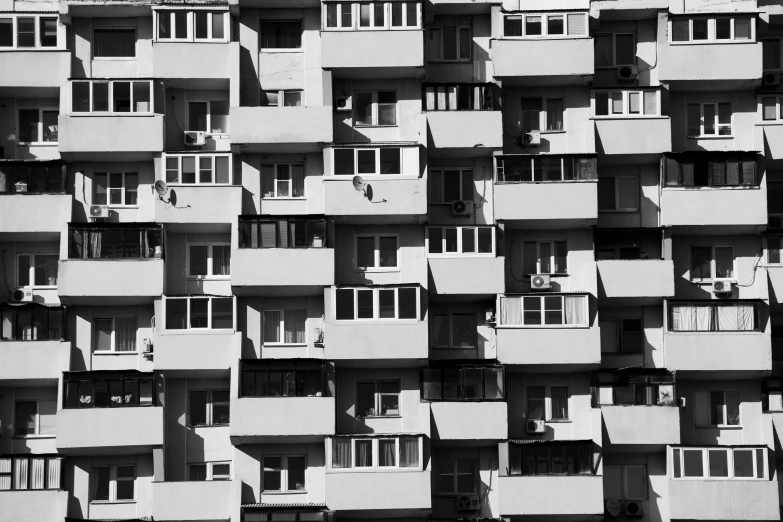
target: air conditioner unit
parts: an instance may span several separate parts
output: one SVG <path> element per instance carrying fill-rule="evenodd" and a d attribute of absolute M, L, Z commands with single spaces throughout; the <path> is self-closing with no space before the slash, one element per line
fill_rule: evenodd
<path fill-rule="evenodd" d="M 545 433 L 546 428 L 544 420 L 538 419 L 528 419 L 526 425 L 526 429 L 527 433 L 532 434 L 541 434 Z"/>
<path fill-rule="evenodd" d="M 775 229 L 779 229 L 783 228 L 783 215 L 770 215 L 768 218 L 768 228 Z"/>
<path fill-rule="evenodd" d="M 206 136 L 204 131 L 184 131 L 184 144 L 187 146 L 201 146 L 205 145 Z"/>
<path fill-rule="evenodd" d="M 528 131 L 523 134 L 521 138 L 521 144 L 524 146 L 536 146 L 540 145 L 541 139 L 540 135 L 540 131 Z"/>
<path fill-rule="evenodd" d="M 626 66 L 622 66 L 618 67 L 617 72 L 617 80 L 632 80 L 638 78 L 638 67 L 635 65 L 630 65 Z"/>
<path fill-rule="evenodd" d="M 20 287 L 15 290 L 12 295 L 13 302 L 31 302 L 33 299 L 33 295 L 32 288 L 28 286 L 29 287 Z"/>
<path fill-rule="evenodd" d="M 764 72 L 762 82 L 764 86 L 780 86 L 783 82 L 783 74 L 775 72 Z"/>
<path fill-rule="evenodd" d="M 339 112 L 344 112 L 352 111 L 352 96 L 343 96 L 335 98 L 335 110 Z"/>
<path fill-rule="evenodd" d="M 457 511 L 480 511 L 480 500 L 478 495 L 463 495 L 456 498 Z"/>
<path fill-rule="evenodd" d="M 644 500 L 626 500 L 625 505 L 625 515 L 635 517 L 642 517 L 645 513 L 645 509 L 646 505 Z"/>
<path fill-rule="evenodd" d="M 713 293 L 716 295 L 724 295 L 732 293 L 732 281 L 713 281 Z"/>
<path fill-rule="evenodd" d="M 487 308 L 485 312 L 485 322 L 490 323 L 494 323 L 495 321 L 495 314 L 494 309 L 490 308 Z"/>
<path fill-rule="evenodd" d="M 620 516 L 623 510 L 623 503 L 621 499 L 614 498 L 610 498 L 605 500 L 605 510 L 607 514 L 611 516 L 616 517 Z"/>
<path fill-rule="evenodd" d="M 324 342 L 324 333 L 322 329 L 323 328 L 314 328 L 314 344 L 321 344 L 321 346 Z"/>
<path fill-rule="evenodd" d="M 457 200 L 452 202 L 452 212 L 454 217 L 461 216 L 471 216 L 473 212 L 473 208 L 474 204 L 473 201 L 463 200 Z"/>
<path fill-rule="evenodd" d="M 549 275 L 535 275 L 535 274 L 531 276 L 531 288 L 533 289 L 542 290 L 551 289 L 551 283 Z"/>
<path fill-rule="evenodd" d="M 99 205 L 90 205 L 90 218 L 94 219 L 103 218 L 108 218 L 108 207 Z"/>

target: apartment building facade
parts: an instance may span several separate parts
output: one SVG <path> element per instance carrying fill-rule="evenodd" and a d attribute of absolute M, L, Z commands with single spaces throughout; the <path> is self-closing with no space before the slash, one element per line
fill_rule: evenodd
<path fill-rule="evenodd" d="M 769 1 L 508 0 L 340 1 L 329 0 L 45 1 L 0 0 L 0 449 L 0 522 L 104 520 L 231 521 L 433 520 L 575 521 L 780 520 L 783 412 L 783 61 L 783 6 Z"/>

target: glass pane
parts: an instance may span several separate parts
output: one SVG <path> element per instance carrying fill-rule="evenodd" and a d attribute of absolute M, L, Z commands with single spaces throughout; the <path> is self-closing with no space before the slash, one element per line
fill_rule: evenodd
<path fill-rule="evenodd" d="M 354 157 L 354 149 L 334 149 L 334 175 L 351 175 L 355 174 Z"/>
<path fill-rule="evenodd" d="M 92 87 L 92 95 L 93 97 L 92 110 L 96 112 L 109 112 L 109 84 L 105 82 L 93 82 Z"/>
<path fill-rule="evenodd" d="M 474 253 L 476 248 L 475 241 L 476 229 L 468 227 L 462 229 L 462 253 Z"/>
<path fill-rule="evenodd" d="M 190 419 L 190 425 L 202 425 L 207 423 L 207 391 L 191 391 L 188 396 Z"/>
<path fill-rule="evenodd" d="M 525 16 L 525 36 L 540 36 L 542 33 L 542 27 L 541 16 Z"/>
<path fill-rule="evenodd" d="M 40 43 L 41 47 L 57 47 L 57 18 L 51 18 L 47 17 L 45 18 L 40 18 Z"/>
<path fill-rule="evenodd" d="M 209 316 L 208 313 L 209 299 L 190 299 L 190 328 L 207 328 Z"/>
<path fill-rule="evenodd" d="M 355 463 L 355 467 L 373 467 L 372 440 L 356 440 L 355 443 L 356 448 Z"/>
<path fill-rule="evenodd" d="M 265 491 L 277 491 L 281 490 L 281 481 L 282 457 L 264 457 L 263 462 L 263 482 L 262 489 Z"/>
<path fill-rule="evenodd" d="M 92 471 L 93 487 L 94 495 L 93 499 L 101 501 L 109 501 L 110 467 L 100 467 L 98 468 L 93 468 Z"/>
<path fill-rule="evenodd" d="M 730 279 L 734 277 L 734 272 L 733 268 L 734 260 L 734 256 L 733 247 L 715 247 L 714 250 L 715 254 L 716 278 L 726 279 Z"/>
<path fill-rule="evenodd" d="M 704 135 L 715 135 L 715 124 L 716 108 L 714 104 L 704 104 L 702 107 L 703 111 L 703 115 Z"/>
<path fill-rule="evenodd" d="M 709 455 L 710 477 L 728 477 L 728 450 L 720 449 L 722 450 L 709 450 Z"/>
<path fill-rule="evenodd" d="M 734 40 L 751 40 L 751 23 L 752 23 L 750 19 L 734 19 Z"/>
<path fill-rule="evenodd" d="M 708 19 L 692 19 L 693 25 L 693 41 L 708 40 Z"/>
<path fill-rule="evenodd" d="M 478 228 L 478 253 L 492 253 L 493 249 L 492 240 L 492 229 L 487 227 Z"/>
<path fill-rule="evenodd" d="M 305 461 L 305 457 L 293 457 L 287 457 L 288 470 L 287 468 L 288 476 L 288 491 L 301 491 L 305 490 L 305 474 L 306 468 Z"/>
<path fill-rule="evenodd" d="M 547 15 L 547 34 L 551 36 L 552 35 L 560 35 L 564 34 L 564 20 L 563 15 Z"/>
<path fill-rule="evenodd" d="M 398 319 L 418 319 L 417 308 L 418 293 L 416 288 L 398 288 Z"/>
<path fill-rule="evenodd" d="M 375 237 L 357 237 L 356 243 L 357 255 L 357 268 L 364 268 L 375 267 Z"/>
<path fill-rule="evenodd" d="M 631 65 L 635 64 L 636 53 L 635 44 L 635 37 L 631 34 L 617 34 L 615 37 L 615 57 L 616 61 L 615 65 Z"/>
<path fill-rule="evenodd" d="M 751 478 L 754 476 L 753 459 L 753 455 L 752 450 L 744 450 L 734 449 L 733 451 L 734 469 L 734 478 Z"/>
<path fill-rule="evenodd" d="M 395 318 L 395 291 L 392 289 L 382 289 L 378 291 L 379 305 L 379 318 L 391 319 Z"/>
<path fill-rule="evenodd" d="M 731 19 L 727 18 L 717 18 L 715 21 L 715 38 L 718 40 L 727 40 L 731 38 Z"/>
<path fill-rule="evenodd" d="M 376 174 L 376 150 L 358 150 L 357 154 L 358 174 Z"/>
<path fill-rule="evenodd" d="M 358 313 L 357 318 L 362 319 L 370 319 L 374 317 L 373 310 L 373 290 L 356 290 L 357 298 L 357 307 Z"/>
<path fill-rule="evenodd" d="M 443 229 L 439 228 L 429 228 L 429 253 L 443 253 L 443 246 L 442 241 Z"/>
<path fill-rule="evenodd" d="M 452 318 L 453 332 L 452 346 L 456 347 L 467 348 L 475 347 L 477 334 L 476 325 L 476 317 L 472 314 L 453 314 Z"/>
<path fill-rule="evenodd" d="M 382 439 L 378 441 L 379 449 L 379 460 L 378 465 L 382 467 L 391 467 L 396 466 L 396 440 L 392 439 Z"/>
<path fill-rule="evenodd" d="M 166 329 L 187 329 L 187 324 L 186 320 L 187 312 L 187 299 L 165 299 L 166 315 Z"/>
<path fill-rule="evenodd" d="M 395 148 L 384 148 L 380 150 L 380 174 L 401 174 L 401 149 Z M 385 124 L 382 120 L 381 124 Z"/>
<path fill-rule="evenodd" d="M 349 320 L 354 319 L 354 289 L 336 289 L 336 307 L 335 316 L 337 320 Z"/>
<path fill-rule="evenodd" d="M 684 470 L 684 477 L 703 477 L 703 454 L 702 450 L 688 450 L 683 450 Z"/>
<path fill-rule="evenodd" d="M 229 298 L 212 298 L 212 329 L 233 329 L 233 299 Z"/>
<path fill-rule="evenodd" d="M 689 41 L 690 37 L 690 20 L 686 19 L 674 19 L 672 22 L 672 41 L 675 42 L 685 41 Z"/>

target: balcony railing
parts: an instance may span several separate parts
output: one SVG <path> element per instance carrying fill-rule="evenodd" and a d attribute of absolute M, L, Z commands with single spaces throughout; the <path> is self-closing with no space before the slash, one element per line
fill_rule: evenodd
<path fill-rule="evenodd" d="M 325 248 L 327 244 L 327 228 L 325 219 L 270 218 L 262 216 L 239 216 L 239 248 Z"/>
<path fill-rule="evenodd" d="M 240 397 L 326 397 L 330 395 L 327 380 L 327 364 L 323 362 L 302 360 L 281 360 L 277 361 L 241 361 L 241 389 Z"/>
<path fill-rule="evenodd" d="M 493 84 L 434 84 L 428 83 L 423 85 L 423 106 L 425 111 L 489 111 L 500 110 L 496 102 L 497 98 L 493 88 Z"/>
<path fill-rule="evenodd" d="M 140 259 L 163 258 L 163 240 L 162 227 L 156 224 L 118 224 L 69 224 L 68 239 L 68 259 Z"/>
<path fill-rule="evenodd" d="M 458 367 L 426 368 L 422 369 L 422 399 L 429 401 L 505 401 L 505 368 L 501 366 L 456 366 Z"/>
<path fill-rule="evenodd" d="M 64 377 L 64 409 L 105 408 L 132 407 L 150 407 L 156 404 L 153 378 L 151 374 L 134 371 L 109 371 L 107 372 L 67 372 Z"/>
<path fill-rule="evenodd" d="M 742 332 L 759 331 L 759 303 L 755 301 L 690 302 L 670 302 L 669 307 L 668 328 L 669 332 Z"/>
<path fill-rule="evenodd" d="M 0 304 L 0 313 L 2 317 L 2 328 L 0 332 L 0 340 L 5 341 L 59 341 L 64 339 L 65 313 L 65 307 L 54 307 L 42 305 L 35 303 L 22 303 L 18 304 Z"/>
<path fill-rule="evenodd" d="M 163 302 L 164 304 L 165 330 L 235 330 L 235 298 L 231 296 L 199 295 L 197 296 L 164 296 Z"/>
<path fill-rule="evenodd" d="M 66 167 L 58 162 L 16 162 L 4 164 L 0 163 L 0 194 L 65 194 Z"/>
<path fill-rule="evenodd" d="M 47 490 L 58 490 L 62 488 L 62 457 L 54 455 L 23 455 L 0 456 L 0 491 Z"/>
<path fill-rule="evenodd" d="M 663 370 L 638 369 L 640 370 L 632 370 L 596 373 L 593 378 L 593 402 L 595 406 L 626 405 L 667 406 L 677 406 L 675 391 L 675 377 L 673 373 Z"/>

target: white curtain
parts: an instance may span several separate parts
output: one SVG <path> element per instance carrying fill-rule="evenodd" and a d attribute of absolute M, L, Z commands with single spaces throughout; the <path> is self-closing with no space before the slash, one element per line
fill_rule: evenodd
<path fill-rule="evenodd" d="M 436 103 L 435 86 L 427 86 L 425 89 L 426 110 L 431 111 L 436 109 Z"/>
<path fill-rule="evenodd" d="M 419 467 L 419 459 L 418 438 L 400 438 L 399 445 L 400 443 L 400 458 L 399 467 Z"/>
<path fill-rule="evenodd" d="M 28 458 L 18 458 L 14 459 L 15 463 L 13 477 L 14 481 L 13 482 L 15 490 L 20 490 L 27 489 L 28 477 Z"/>
<path fill-rule="evenodd" d="M 501 325 L 522 325 L 521 297 L 501 297 Z"/>
<path fill-rule="evenodd" d="M 285 338 L 285 342 L 288 343 L 303 344 L 305 341 L 305 310 L 286 310 L 284 318 Z"/>
<path fill-rule="evenodd" d="M 61 484 L 61 480 L 60 476 L 61 472 L 61 464 L 62 460 L 58 457 L 51 457 L 47 459 L 48 461 L 48 477 L 47 488 L 52 489 L 59 489 Z"/>
<path fill-rule="evenodd" d="M 707 306 L 700 306 L 689 304 L 678 304 L 672 306 L 672 321 L 671 330 L 676 331 L 698 331 L 708 329 L 711 323 L 711 307 Z"/>
<path fill-rule="evenodd" d="M 115 333 L 116 351 L 136 351 L 136 344 L 137 322 L 136 318 L 115 318 L 116 331 Z"/>
<path fill-rule="evenodd" d="M 332 468 L 351 468 L 351 450 L 352 440 L 347 438 L 334 438 L 332 446 Z"/>
<path fill-rule="evenodd" d="M 724 331 L 738 331 L 738 317 L 737 310 L 734 306 L 728 305 L 730 306 L 717 306 L 717 329 Z"/>
<path fill-rule="evenodd" d="M 42 457 L 33 457 L 31 460 L 31 465 L 30 474 L 31 478 L 30 483 L 30 489 L 36 490 L 39 489 L 45 489 L 45 481 L 46 477 L 45 468 L 46 459 Z"/>
<path fill-rule="evenodd" d="M 264 337 L 263 339 L 265 343 L 273 343 L 280 342 L 280 311 L 264 311 L 263 316 L 264 323 L 263 327 Z"/>
<path fill-rule="evenodd" d="M 439 85 L 437 93 L 437 110 L 447 110 L 447 104 L 446 87 Z"/>
<path fill-rule="evenodd" d="M 712 305 L 704 305 L 702 306 L 696 306 L 696 329 L 699 331 L 712 331 L 713 321 Z"/>
<path fill-rule="evenodd" d="M 457 86 L 447 86 L 448 94 L 448 110 L 457 110 Z"/>
<path fill-rule="evenodd" d="M 566 324 L 583 325 L 587 325 L 585 300 L 587 299 L 583 296 L 564 296 L 564 305 L 566 316 Z"/>
<path fill-rule="evenodd" d="M 12 458 L 0 458 L 0 491 L 5 490 L 11 490 L 11 482 Z"/>
<path fill-rule="evenodd" d="M 753 305 L 744 303 L 736 303 L 732 305 L 722 305 L 718 306 L 717 323 L 717 329 L 723 331 L 748 331 L 754 329 L 754 320 Z"/>

